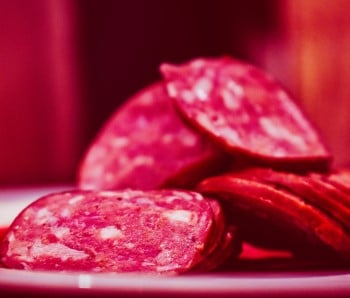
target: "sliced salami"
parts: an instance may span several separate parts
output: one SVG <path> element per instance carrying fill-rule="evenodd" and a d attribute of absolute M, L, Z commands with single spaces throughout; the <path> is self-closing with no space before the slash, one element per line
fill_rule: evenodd
<path fill-rule="evenodd" d="M 78 191 L 53 194 L 40 198 L 25 209 L 14 221 L 0 246 L 1 261 L 6 267 L 30 270 L 82 271 L 99 272 L 147 272 L 161 274 L 177 274 L 189 271 L 205 260 L 208 254 L 206 247 L 210 247 L 214 244 L 207 242 L 212 240 L 217 228 L 215 224 L 222 211 L 213 210 L 211 200 L 195 192 L 172 190 L 144 191 L 126 190 L 124 191 Z M 231 234 L 231 245 L 235 235 Z"/>
<path fill-rule="evenodd" d="M 225 58 L 196 59 L 182 65 L 177 66 L 168 64 L 161 65 L 161 71 L 167 82 L 167 89 L 169 96 L 173 98 L 180 112 L 193 126 L 207 134 L 216 142 L 221 144 L 225 149 L 233 153 L 243 153 L 255 157 L 276 162 L 291 161 L 319 163 L 326 168 L 330 160 L 330 154 L 313 125 L 309 121 L 294 100 L 281 86 L 278 82 L 262 71 L 250 65 L 224 56 Z"/>
<path fill-rule="evenodd" d="M 0 227 L 0 243 L 2 239 L 7 231 L 7 227 Z"/>
<path fill-rule="evenodd" d="M 241 252 L 241 242 L 237 241 L 237 229 L 232 226 L 228 226 L 227 229 L 219 241 L 215 242 L 214 248 L 206 257 L 205 259 L 194 268 L 194 271 L 199 272 L 204 272 L 211 271 L 215 269 L 219 269 L 232 259 L 237 259 L 237 255 Z"/>
<path fill-rule="evenodd" d="M 116 189 L 131 188 L 147 190 L 167 186 L 188 188 L 195 184 L 198 180 L 216 171 L 225 165 L 223 161 L 225 155 L 220 152 L 202 136 L 187 126 L 179 117 L 165 91 L 163 83 L 156 83 L 135 95 L 116 111 L 102 129 L 86 153 L 81 163 L 78 175 L 78 186 L 83 189 Z"/>
<path fill-rule="evenodd" d="M 338 169 L 334 169 L 331 173 L 330 172 L 326 179 L 328 182 L 332 184 L 336 187 L 340 189 L 350 195 L 350 169 L 346 168 L 342 168 Z"/>
<path fill-rule="evenodd" d="M 266 235 L 267 245 L 275 244 L 277 242 L 283 241 L 288 243 L 290 249 L 300 255 L 305 255 L 311 258 L 324 258 L 324 257 L 337 259 L 338 256 L 347 262 L 350 262 L 350 235 L 346 233 L 341 225 L 331 217 L 304 201 L 300 197 L 261 182 L 246 179 L 227 175 L 220 176 L 209 178 L 200 183 L 198 187 L 199 191 L 209 195 L 218 197 L 230 212 L 233 220 L 244 236 L 243 240 L 248 240 L 253 243 L 254 239 L 264 240 L 260 235 Z M 272 227 L 278 227 L 282 233 L 276 234 Z M 235 217 L 238 214 L 242 214 L 241 220 Z"/>
<path fill-rule="evenodd" d="M 269 184 L 288 191 L 300 197 L 308 203 L 316 208 L 321 210 L 337 221 L 350 233 L 350 197 L 332 185 L 321 179 L 327 177 L 327 174 L 313 173 L 305 174 L 303 175 L 263 168 L 252 168 L 247 170 L 231 173 L 235 177 L 243 177 Z"/>

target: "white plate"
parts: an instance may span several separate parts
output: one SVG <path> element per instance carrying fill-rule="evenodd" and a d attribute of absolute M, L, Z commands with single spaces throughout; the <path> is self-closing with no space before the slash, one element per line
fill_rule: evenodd
<path fill-rule="evenodd" d="M 7 269 L 0 269 L 0 296 L 22 294 L 27 297 L 54 296 L 77 296 L 86 295 L 98 297 L 102 295 L 124 296 L 175 297 L 225 297 L 229 296 L 240 297 L 306 297 L 350 297 L 350 272 L 305 272 L 281 273 L 275 272 L 271 273 L 229 273 L 194 275 L 186 275 L 175 277 L 165 277 L 131 274 L 96 274 L 78 273 L 30 272 L 30 271 Z M 0 189 L 0 227 L 9 224 L 18 213 L 27 205 L 34 200 L 43 195 L 53 192 L 72 189 L 72 186 L 50 186 L 48 187 L 28 187 L 13 189 Z"/>

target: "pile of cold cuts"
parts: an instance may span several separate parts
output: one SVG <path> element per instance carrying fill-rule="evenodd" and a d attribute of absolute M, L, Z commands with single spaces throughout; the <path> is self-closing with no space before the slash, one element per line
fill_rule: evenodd
<path fill-rule="evenodd" d="M 216 59 L 197 59 L 179 66 L 164 64 L 160 69 L 164 79 L 139 92 L 119 107 L 102 129 L 84 156 L 79 170 L 77 190 L 51 194 L 39 199 L 26 208 L 13 222 L 0 246 L 1 262 L 6 267 L 33 270 L 79 270 L 97 272 L 150 272 L 174 274 L 227 268 L 238 260 L 242 243 L 251 243 L 259 247 L 291 251 L 295 258 L 324 260 L 346 265 L 350 260 L 350 171 L 331 168 L 331 156 L 317 132 L 287 92 L 271 77 L 256 67 L 225 57 Z"/>

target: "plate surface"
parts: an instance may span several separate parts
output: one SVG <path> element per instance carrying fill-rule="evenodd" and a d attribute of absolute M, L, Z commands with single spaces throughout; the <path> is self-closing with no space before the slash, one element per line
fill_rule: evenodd
<path fill-rule="evenodd" d="M 22 295 L 28 297 L 56 297 L 61 296 L 70 297 L 92 296 L 99 297 L 103 295 L 137 297 L 141 296 L 156 297 L 226 297 L 230 296 L 237 297 L 327 297 L 350 297 L 350 272 L 337 271 L 327 272 L 258 272 L 242 272 L 188 275 L 173 277 L 162 277 L 149 275 L 129 274 L 99 274 L 79 273 L 31 272 L 22 270 L 0 269 L 0 297 L 16 295 Z M 0 228 L 9 224 L 20 211 L 31 202 L 43 195 L 54 192 L 73 189 L 73 186 L 62 186 L 26 187 L 13 189 L 7 188 L 0 189 Z"/>

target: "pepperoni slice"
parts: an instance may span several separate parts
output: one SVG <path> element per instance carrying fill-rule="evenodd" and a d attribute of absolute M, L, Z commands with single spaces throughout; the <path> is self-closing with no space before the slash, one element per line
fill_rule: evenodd
<path fill-rule="evenodd" d="M 224 160 L 224 155 L 202 136 L 187 126 L 178 115 L 166 93 L 164 85 L 160 83 L 156 83 L 135 95 L 116 111 L 102 129 L 86 153 L 81 163 L 78 175 L 78 186 L 82 189 L 116 189 L 131 188 L 147 190 L 167 186 L 189 188 L 204 177 L 217 171 L 227 164 Z"/>
<path fill-rule="evenodd" d="M 174 190 L 143 191 L 125 190 L 123 191 L 79 191 L 50 194 L 37 200 L 26 208 L 13 222 L 0 246 L 0 255 L 2 263 L 9 268 L 32 270 L 80 271 L 103 272 L 147 272 L 161 274 L 177 274 L 189 271 L 205 260 L 212 244 L 207 242 L 212 240 L 217 228 L 215 222 L 223 211 L 212 210 L 212 200 L 194 192 Z M 230 246 L 235 235 L 231 233 Z M 222 233 L 224 239 L 228 238 Z"/>
<path fill-rule="evenodd" d="M 259 158 L 275 161 L 286 161 L 317 162 L 328 165 L 330 158 L 330 154 L 317 132 L 288 93 L 274 79 L 255 67 L 231 58 L 226 57 L 220 58 L 196 59 L 181 65 L 161 64 L 161 71 L 167 82 L 168 95 L 173 98 L 180 112 L 193 126 L 209 135 L 214 141 L 219 143 L 226 149 L 234 153 L 241 152 Z"/>

